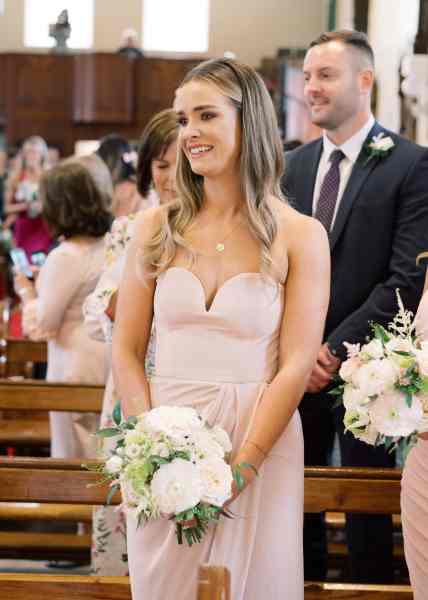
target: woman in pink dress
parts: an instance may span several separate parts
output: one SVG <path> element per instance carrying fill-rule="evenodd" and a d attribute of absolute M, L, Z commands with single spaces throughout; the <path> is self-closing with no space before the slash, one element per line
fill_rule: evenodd
<path fill-rule="evenodd" d="M 15 163 L 15 168 L 9 179 L 6 191 L 4 212 L 7 217 L 6 226 L 14 224 L 13 235 L 15 246 L 23 248 L 29 261 L 33 252 L 43 252 L 47 254 L 50 248 L 52 240 L 48 230 L 41 216 L 41 203 L 38 197 L 39 180 L 46 168 L 48 156 L 48 148 L 44 140 L 38 136 L 32 136 L 24 142 L 22 150 Z"/>
<path fill-rule="evenodd" d="M 39 185 L 43 208 L 43 215 L 54 238 L 61 239 L 60 243 L 48 256 L 39 274 L 35 285 L 21 273 L 15 275 L 16 290 L 26 304 L 31 300 L 36 319 L 36 330 L 43 331 L 48 339 L 48 360 L 47 381 L 104 385 L 107 374 L 107 352 L 104 344 L 90 339 L 85 330 L 82 308 L 86 296 L 94 290 L 102 268 L 104 256 L 104 234 L 108 231 L 111 221 L 109 209 L 110 198 L 99 189 L 90 173 L 82 164 L 70 161 L 53 168 L 44 174 Z M 51 437 L 51 455 L 56 458 L 92 458 L 96 456 L 96 433 L 99 423 L 98 415 L 89 413 L 69 413 L 56 411 L 50 413 Z"/>
<path fill-rule="evenodd" d="M 428 432 L 420 435 L 417 444 L 410 452 L 405 463 L 402 480 L 401 505 L 405 556 L 409 571 L 412 588 L 414 595 L 414 600 L 425 600 L 428 596 Z M 428 270 L 427 272 L 424 291 L 416 316 L 416 329 L 418 337 L 423 341 L 428 341 Z"/>
<path fill-rule="evenodd" d="M 232 466 L 246 461 L 259 469 L 257 478 L 251 469 L 244 469 L 246 485 L 240 493 L 234 487 L 231 508 L 237 517 L 210 528 L 202 542 L 189 548 L 177 545 L 173 525 L 166 516 L 137 529 L 133 515 L 127 518 L 128 554 L 133 598 L 195 600 L 196 576 L 199 563 L 224 565 L 231 570 L 233 600 L 303 600 L 303 437 L 297 408 L 320 347 L 329 295 L 329 249 L 325 231 L 314 219 L 299 214 L 282 199 L 279 183 L 283 168 L 282 148 L 273 105 L 262 80 L 251 68 L 234 61 L 223 59 L 204 62 L 190 71 L 177 91 L 174 105 L 180 124 L 177 170 L 177 202 L 149 210 L 137 224 L 128 252 L 120 290 L 113 342 L 113 367 L 116 386 L 126 416 L 136 415 L 162 404 L 194 407 L 204 419 L 227 429 L 233 442 Z M 148 382 L 141 361 L 147 349 L 153 318 L 156 332 L 155 375 Z"/>

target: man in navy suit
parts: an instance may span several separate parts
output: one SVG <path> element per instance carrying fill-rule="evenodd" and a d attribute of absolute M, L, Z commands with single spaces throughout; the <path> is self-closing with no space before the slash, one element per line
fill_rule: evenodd
<path fill-rule="evenodd" d="M 384 128 L 376 122 L 371 112 L 370 101 L 374 77 L 374 56 L 366 36 L 353 30 L 324 33 L 311 44 L 304 60 L 305 96 L 312 121 L 324 131 L 322 137 L 287 154 L 283 189 L 292 205 L 305 214 L 313 215 L 323 223 L 329 234 L 332 264 L 331 299 L 326 323 L 325 338 L 300 407 L 305 440 L 305 464 L 310 465 L 327 465 L 336 431 L 339 436 L 342 466 L 394 467 L 394 457 L 382 449 L 369 446 L 344 433 L 342 409 L 332 410 L 333 399 L 327 393 L 333 376 L 346 356 L 345 342 L 362 344 L 370 333 L 370 321 L 388 325 L 397 311 L 395 291 L 398 287 L 406 307 L 415 312 L 422 293 L 424 274 L 415 264 L 416 255 L 428 249 L 428 151 Z M 354 581 L 385 583 L 392 581 L 392 524 L 390 516 L 348 515 L 346 529 L 350 561 L 350 578 Z M 304 529 L 305 579 L 324 579 L 326 572 L 326 544 L 324 522 L 318 515 L 306 515 Z"/>

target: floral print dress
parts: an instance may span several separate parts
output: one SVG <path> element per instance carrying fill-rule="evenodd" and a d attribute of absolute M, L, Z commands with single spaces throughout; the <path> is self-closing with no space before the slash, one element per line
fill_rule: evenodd
<path fill-rule="evenodd" d="M 111 298 L 118 290 L 123 271 L 126 247 L 132 236 L 136 214 L 116 219 L 112 225 L 111 232 L 106 235 L 105 252 L 105 268 L 94 292 L 87 297 L 83 308 L 86 328 L 92 338 L 111 344 L 113 329 L 113 323 L 106 313 Z M 104 576 L 122 576 L 128 574 L 128 565 L 126 543 L 126 521 L 121 507 L 101 506 L 93 509 L 93 526 L 91 556 L 91 569 L 93 574 Z M 113 424 L 112 412 L 118 399 L 115 393 L 111 370 L 109 375 L 103 400 L 100 427 L 108 427 Z M 152 332 L 145 363 L 146 374 L 150 378 L 154 373 L 154 336 Z M 109 456 L 110 446 L 109 439 L 103 439 L 99 449 L 101 458 Z"/>

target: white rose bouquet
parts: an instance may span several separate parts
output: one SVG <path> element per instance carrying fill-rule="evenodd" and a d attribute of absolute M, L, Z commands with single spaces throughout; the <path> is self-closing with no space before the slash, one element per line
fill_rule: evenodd
<path fill-rule="evenodd" d="M 356 438 L 372 445 L 383 445 L 392 449 L 398 446 L 403 450 L 405 456 L 417 438 L 417 433 L 428 430 L 428 343 L 420 342 L 416 337 L 412 313 L 404 308 L 399 292 L 397 291 L 399 310 L 393 321 L 387 329 L 378 324 L 372 324 L 373 338 L 363 345 L 345 343 L 348 353 L 348 359 L 342 363 L 339 373 L 339 385 L 331 393 L 337 395 L 345 407 L 344 425 Z"/>
<path fill-rule="evenodd" d="M 221 515 L 230 516 L 223 508 L 224 503 L 232 496 L 232 483 L 234 479 L 239 490 L 242 486 L 243 480 L 238 468 L 232 470 L 226 459 L 232 448 L 228 434 L 219 427 L 208 427 L 193 408 L 187 407 L 161 406 L 139 416 L 122 420 L 120 407 L 117 403 L 112 415 L 115 426 L 99 430 L 99 437 L 116 437 L 116 446 L 101 471 L 111 486 L 107 500 L 108 504 L 115 492 L 121 489 L 123 505 L 126 511 L 133 511 L 137 517 L 138 525 L 161 516 L 167 516 L 176 523 L 177 543 L 182 544 L 184 536 L 189 546 L 201 540 L 209 523 L 218 521 Z M 195 526 L 183 527 L 182 522 L 195 521 Z"/>

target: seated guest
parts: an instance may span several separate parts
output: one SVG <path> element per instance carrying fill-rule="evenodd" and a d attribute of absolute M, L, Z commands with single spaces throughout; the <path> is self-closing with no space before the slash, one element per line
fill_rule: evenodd
<path fill-rule="evenodd" d="M 13 234 L 15 245 L 24 249 L 30 261 L 33 252 L 48 252 L 52 241 L 41 215 L 41 203 L 38 196 L 39 180 L 47 166 L 48 148 L 45 141 L 40 136 L 31 136 L 24 143 L 21 151 L 14 161 L 14 167 L 8 178 L 5 196 L 4 214 L 7 218 L 6 226 L 13 225 Z"/>
<path fill-rule="evenodd" d="M 32 299 L 37 299 L 37 317 L 40 328 L 49 333 L 47 381 L 92 384 L 104 384 L 106 378 L 107 358 L 104 344 L 90 339 L 84 327 L 82 309 L 84 299 L 95 287 L 103 266 L 104 250 L 103 236 L 108 231 L 111 221 L 107 197 L 101 193 L 87 169 L 78 163 L 69 162 L 53 168 L 44 174 L 40 181 L 40 196 L 42 204 L 42 213 L 52 237 L 60 241 L 59 245 L 50 253 L 40 272 L 35 285 L 21 273 L 17 272 L 15 276 L 15 287 L 24 304 Z M 90 414 L 52 412 L 50 416 L 52 441 L 51 454 L 55 458 L 93 457 L 96 453 L 96 444 L 93 434 L 99 426 L 97 416 Z"/>
<path fill-rule="evenodd" d="M 153 195 L 159 205 L 169 202 L 175 198 L 175 171 L 177 148 L 178 125 L 175 110 L 164 110 L 153 117 L 143 132 L 138 155 L 137 179 L 139 192 L 143 198 Z M 132 215 L 128 218 L 121 217 L 114 222 L 111 233 L 107 238 L 106 249 L 106 267 L 95 290 L 88 298 L 84 306 L 85 320 L 89 335 L 95 339 L 102 339 L 110 343 L 118 287 L 122 274 L 126 246 L 132 235 L 134 219 Z M 128 569 L 126 554 L 125 520 L 123 513 L 112 507 L 98 507 L 94 510 L 93 523 L 92 568 L 95 575 L 127 575 Z M 112 411 L 116 400 L 113 388 L 113 381 L 110 374 L 106 388 L 101 418 L 101 426 L 106 427 L 112 424 Z M 149 375 L 154 371 L 154 344 L 150 343 L 146 358 L 146 370 Z M 108 453 L 108 443 L 103 448 L 104 453 Z M 108 544 L 108 552 L 103 551 Z"/>
<path fill-rule="evenodd" d="M 112 211 L 115 217 L 125 216 L 141 209 L 143 200 L 138 192 L 136 184 L 136 171 L 135 164 L 137 156 L 135 152 L 126 139 L 116 134 L 109 134 L 100 140 L 100 145 L 96 153 L 105 163 L 109 169 L 111 174 L 114 189 Z"/>

